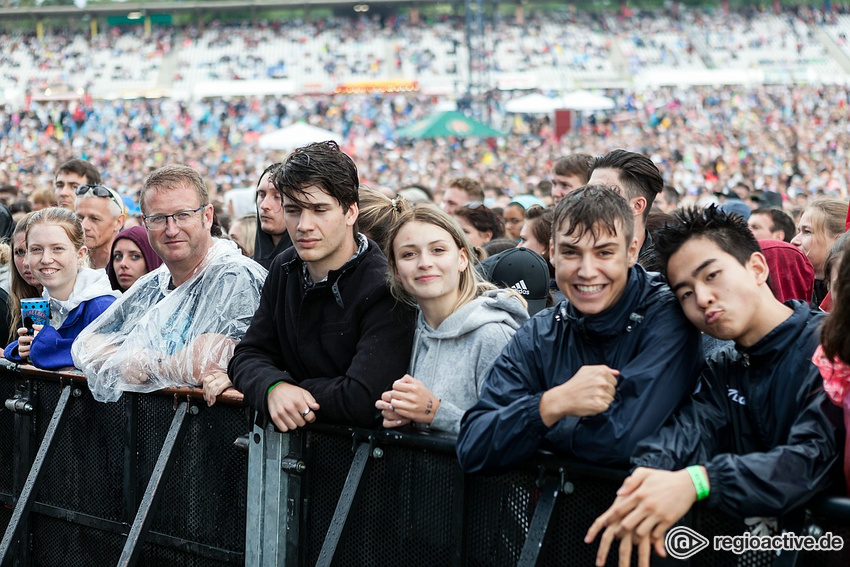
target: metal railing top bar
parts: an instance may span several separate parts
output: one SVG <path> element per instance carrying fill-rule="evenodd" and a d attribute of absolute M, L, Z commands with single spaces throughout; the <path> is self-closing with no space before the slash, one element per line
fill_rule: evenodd
<path fill-rule="evenodd" d="M 4 369 L 19 373 L 26 378 L 31 378 L 51 380 L 71 380 L 79 382 L 86 382 L 86 376 L 78 370 L 74 369 L 59 371 L 44 370 L 31 365 L 19 364 L 0 357 L 0 369 Z M 149 393 L 155 395 L 173 396 L 179 398 L 188 398 L 203 399 L 203 392 L 201 388 L 185 387 L 167 388 Z M 245 405 L 243 393 L 231 388 L 222 393 L 218 398 L 217 403 L 222 403 L 230 405 Z M 4 373 L 0 372 L 0 377 L 4 377 Z"/>

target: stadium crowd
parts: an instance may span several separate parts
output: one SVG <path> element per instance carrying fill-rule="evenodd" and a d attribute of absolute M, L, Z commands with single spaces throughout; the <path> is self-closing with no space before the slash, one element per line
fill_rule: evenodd
<path fill-rule="evenodd" d="M 664 535 L 698 500 L 738 517 L 779 516 L 825 491 L 845 491 L 832 482 L 846 443 L 842 410 L 850 412 L 850 376 L 848 203 L 850 87 L 682 87 L 613 92 L 616 110 L 584 116 L 571 133 L 557 140 L 549 120 L 507 115 L 505 93 L 489 98 L 491 120 L 515 131 L 501 138 L 413 140 L 397 136 L 397 130 L 433 113 L 444 100 L 421 93 L 238 98 L 35 102 L 0 112 L 0 234 L 10 242 L 0 253 L 10 280 L 0 280 L 0 310 L 10 334 L 4 357 L 48 369 L 79 368 L 98 401 L 116 401 L 123 393 L 186 385 L 200 388 L 209 406 L 230 386 L 242 392 L 260 420 L 286 433 L 319 420 L 368 427 L 409 427 L 455 434 L 460 465 L 468 473 L 496 473 L 516 466 L 543 446 L 574 459 L 632 470 L 609 509 L 588 529 L 586 543 L 601 535 L 598 560 L 603 565 L 613 539 L 621 539 L 621 565 L 634 545 L 645 560 L 652 549 L 664 556 Z M 303 145 L 287 154 L 258 149 L 261 133 L 300 119 L 340 133 L 340 139 Z M 232 219 L 221 203 L 227 190 L 251 186 L 257 215 Z M 47 318 L 36 323 L 38 298 L 49 307 Z M 227 47 L 232 40 L 222 34 L 213 43 Z"/>

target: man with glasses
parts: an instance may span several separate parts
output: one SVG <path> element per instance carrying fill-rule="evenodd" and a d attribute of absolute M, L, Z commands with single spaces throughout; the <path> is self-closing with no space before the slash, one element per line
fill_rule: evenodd
<path fill-rule="evenodd" d="M 59 207 L 75 210 L 76 197 L 75 192 L 78 187 L 85 184 L 94 185 L 102 183 L 101 177 L 98 171 L 90 162 L 80 159 L 71 159 L 60 166 L 55 175 L 54 182 L 55 199 Z"/>
<path fill-rule="evenodd" d="M 141 278 L 96 322 L 81 333 L 71 349 L 75 365 L 85 372 L 94 397 L 101 401 L 116 401 L 123 391 L 150 391 L 173 386 L 202 386 L 207 404 L 212 405 L 219 394 L 231 385 L 226 369 L 236 343 L 242 338 L 258 305 L 266 270 L 242 254 L 232 241 L 212 238 L 210 231 L 213 220 L 213 211 L 204 181 L 196 171 L 184 165 L 169 165 L 153 172 L 145 182 L 139 201 L 151 247 L 162 258 L 164 265 Z"/>
<path fill-rule="evenodd" d="M 126 219 L 123 202 L 117 192 L 103 185 L 90 185 L 86 184 L 77 186 L 75 192 L 76 198 L 75 209 L 76 215 L 80 220 L 85 233 L 85 239 L 91 267 L 95 269 L 105 269 L 109 262 L 113 241 L 122 228 Z"/>

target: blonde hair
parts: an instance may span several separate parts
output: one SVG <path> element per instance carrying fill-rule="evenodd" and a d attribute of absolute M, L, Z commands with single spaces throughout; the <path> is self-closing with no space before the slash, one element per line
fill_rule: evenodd
<path fill-rule="evenodd" d="M 254 213 L 249 213 L 240 216 L 233 220 L 231 228 L 235 227 L 237 231 L 241 233 L 240 236 L 244 246 L 239 245 L 244 251 L 248 257 L 253 257 L 255 245 L 255 236 L 257 229 L 257 215 Z"/>
<path fill-rule="evenodd" d="M 77 252 L 85 246 L 85 235 L 80 221 L 74 212 L 67 209 L 56 207 L 50 207 L 33 213 L 26 225 L 27 240 L 32 228 L 40 224 L 51 224 L 60 226 L 65 232 Z M 89 267 L 88 253 L 83 258 L 81 266 L 85 267 Z"/>
<path fill-rule="evenodd" d="M 421 205 L 403 213 L 392 227 L 387 235 L 387 242 L 384 250 L 390 268 L 388 276 L 391 294 L 398 300 L 413 306 L 417 305 L 416 301 L 403 287 L 395 276 L 397 269 L 397 263 L 394 254 L 394 242 L 401 228 L 408 223 L 417 222 L 433 225 L 448 232 L 458 249 L 464 251 L 468 259 L 466 269 L 460 273 L 459 286 L 459 294 L 457 302 L 452 308 L 453 312 L 486 291 L 498 289 L 495 285 L 483 280 L 474 267 L 475 253 L 460 227 L 453 218 L 441 210 L 431 205 Z"/>
<path fill-rule="evenodd" d="M 18 272 L 17 267 L 14 263 L 10 268 L 10 293 L 9 293 L 11 316 L 10 331 L 10 335 L 13 339 L 17 337 L 16 332 L 20 325 L 21 321 L 21 307 L 20 303 L 21 299 L 28 298 L 41 297 L 41 293 L 38 289 L 27 282 Z M 12 235 L 12 246 L 14 246 L 14 237 L 19 234 L 25 234 L 29 220 L 35 215 L 35 211 L 24 216 L 17 222 Z M 14 250 L 12 250 L 13 257 L 14 259 Z"/>
<path fill-rule="evenodd" d="M 377 243 L 382 250 L 386 248 L 389 232 L 403 214 L 411 208 L 407 200 L 402 197 L 396 197 L 391 199 L 379 191 L 366 187 L 361 187 L 359 191 L 359 206 L 358 225 L 359 231 Z"/>
<path fill-rule="evenodd" d="M 840 199 L 830 198 L 822 198 L 814 201 L 804 209 L 812 211 L 811 221 L 813 233 L 816 238 L 829 239 L 833 239 L 845 232 L 845 226 L 848 210 L 848 204 Z"/>

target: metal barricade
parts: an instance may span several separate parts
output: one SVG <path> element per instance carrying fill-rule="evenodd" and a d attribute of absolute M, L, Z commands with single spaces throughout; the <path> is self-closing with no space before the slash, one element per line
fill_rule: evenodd
<path fill-rule="evenodd" d="M 230 396 L 208 409 L 195 390 L 172 390 L 149 394 L 125 394 L 118 402 L 105 404 L 94 401 L 81 374 L 54 373 L 6 364 L 0 371 L 0 396 L 4 400 L 17 400 L 19 408 L 0 411 L 0 526 L 6 531 L 0 550 L 3 566 L 20 566 L 182 565 L 187 566 L 243 565 L 246 501 L 247 454 L 234 446 L 234 440 L 250 428 L 249 411 L 241 404 L 241 395 Z"/>

